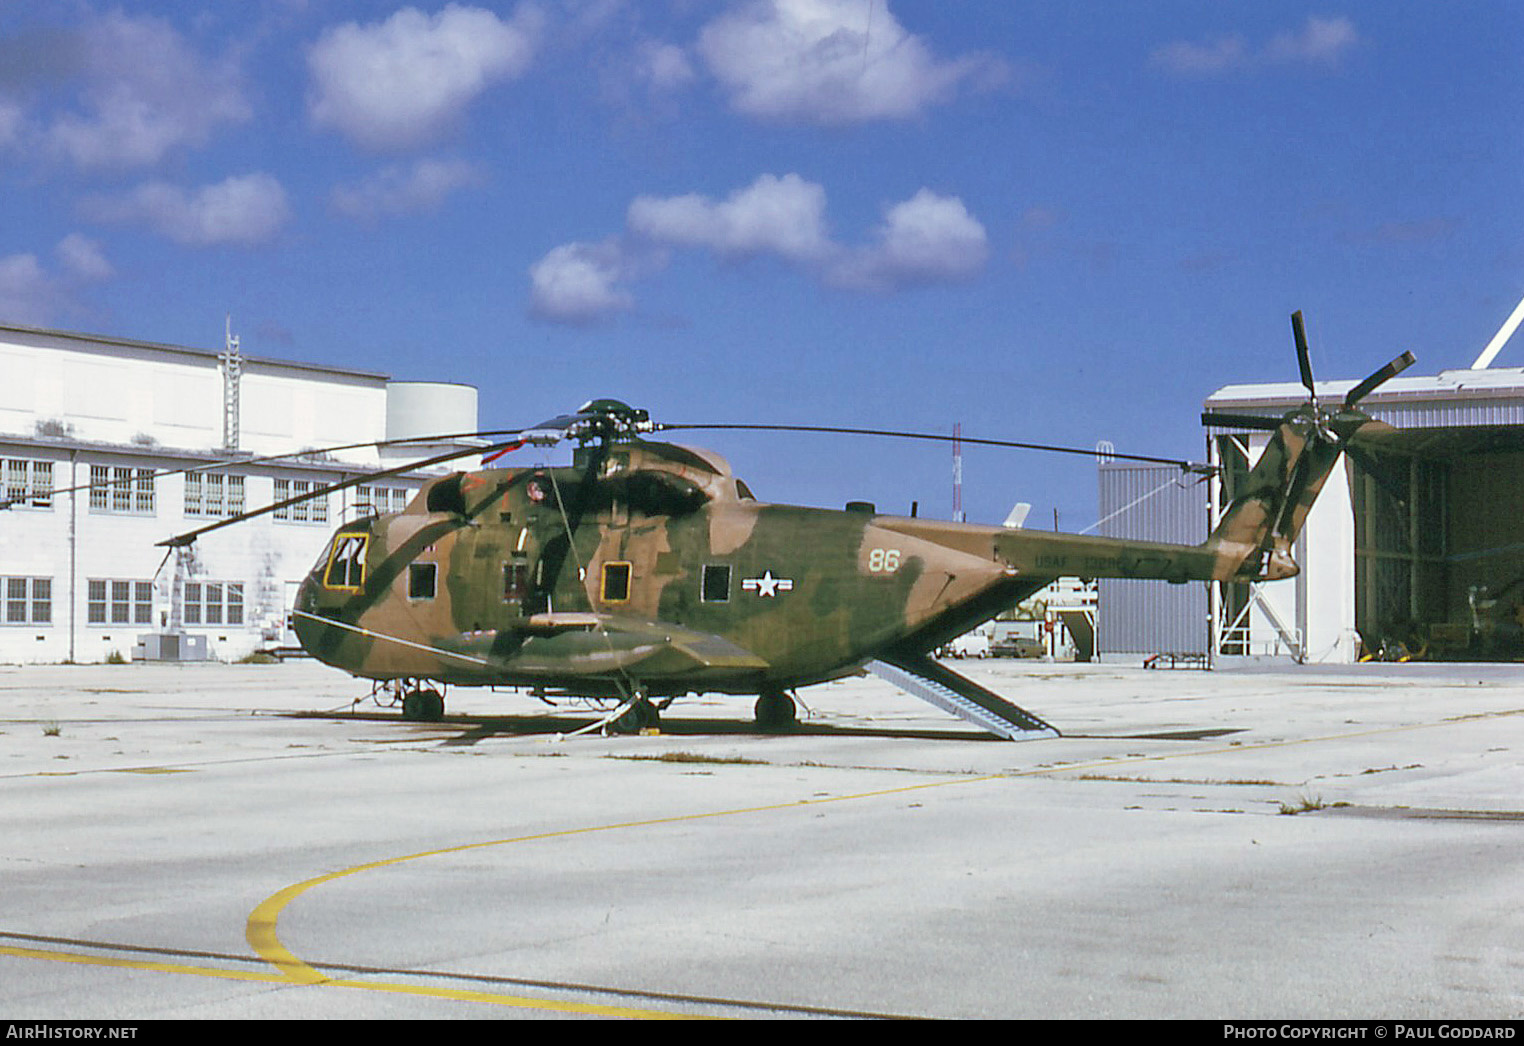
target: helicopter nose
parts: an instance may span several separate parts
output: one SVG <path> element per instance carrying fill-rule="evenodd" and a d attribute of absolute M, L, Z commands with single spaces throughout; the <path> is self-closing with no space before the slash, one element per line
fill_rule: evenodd
<path fill-rule="evenodd" d="M 318 584 L 319 569 L 315 568 L 299 583 L 296 593 L 294 603 L 294 608 L 310 611 L 316 606 L 316 592 Z"/>
<path fill-rule="evenodd" d="M 304 627 L 304 616 L 315 613 L 317 606 L 316 592 L 317 588 L 318 570 L 314 569 L 299 583 L 291 605 L 288 626 L 300 636 Z"/>

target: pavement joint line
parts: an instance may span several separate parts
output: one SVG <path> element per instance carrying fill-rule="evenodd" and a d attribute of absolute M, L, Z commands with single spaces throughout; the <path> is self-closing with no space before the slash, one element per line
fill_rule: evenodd
<path fill-rule="evenodd" d="M 198 976 L 258 983 L 283 984 L 289 983 L 288 979 L 279 974 L 262 971 L 244 971 L 188 964 L 124 958 L 58 950 L 0 945 L 0 956 L 147 971 Z"/>
<path fill-rule="evenodd" d="M 542 999 L 471 990 L 364 980 L 326 978 L 319 982 L 327 986 L 399 994 L 409 994 L 443 999 L 584 1015 L 644 1019 L 704 1019 L 666 1011 Z M 214 967 L 95 955 L 46 949 L 0 946 L 0 956 L 231 980 L 288 987 L 298 983 L 285 973 L 231 970 Z M 434 974 L 445 978 L 449 974 Z"/>
<path fill-rule="evenodd" d="M 916 1019 L 900 1014 L 719 997 L 675 994 L 573 982 L 560 982 L 434 970 L 333 964 L 331 968 L 347 973 L 345 986 L 369 988 L 378 982 L 359 980 L 387 975 L 414 978 L 420 981 L 503 983 L 529 989 L 567 994 L 649 999 L 655 1002 L 706 1007 L 713 1009 L 861 1019 Z M 258 956 L 187 950 L 0 931 L 0 938 L 30 943 L 0 947 L 1 956 L 90 964 L 99 959 L 115 959 L 124 952 L 188 959 L 202 959 L 245 967 L 263 966 L 264 960 Z M 238 971 L 224 967 L 199 966 L 161 959 L 153 960 L 117 960 L 117 964 L 134 962 L 157 971 L 210 976 Z M 282 974 L 265 971 L 248 975 L 250 979 L 290 988 L 290 980 Z M 506 998 L 502 993 L 476 989 L 478 995 Z M 66 951 L 49 945 L 65 945 L 82 950 Z M 656 1017 L 670 1016 L 670 1011 L 658 1011 Z"/>
<path fill-rule="evenodd" d="M 370 753 L 360 749 L 292 752 L 257 756 L 247 756 L 163 764 L 136 764 L 129 766 L 105 766 L 74 770 L 45 770 L 0 774 L 0 781 L 42 777 L 81 776 L 106 773 L 142 773 L 191 772 L 204 769 L 253 763 L 365 755 Z M 421 750 L 428 750 L 429 742 L 416 742 Z"/>
<path fill-rule="evenodd" d="M 1444 718 L 1436 722 L 1406 724 L 1311 737 L 1251 742 L 1241 742 L 1216 748 L 1196 751 L 1178 749 L 1154 754 L 1119 757 L 1066 765 L 1007 771 L 1000 776 L 1023 777 L 1057 774 L 1080 770 L 1085 771 L 1131 764 L 1218 755 L 1335 741 L 1441 727 L 1472 724 L 1497 718 L 1524 714 L 1524 708 Z"/>

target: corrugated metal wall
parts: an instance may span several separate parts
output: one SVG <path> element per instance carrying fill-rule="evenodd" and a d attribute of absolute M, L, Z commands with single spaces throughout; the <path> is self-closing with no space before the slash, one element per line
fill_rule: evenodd
<path fill-rule="evenodd" d="M 1206 585 L 1196 582 L 1176 586 L 1161 581 L 1099 580 L 1097 624 L 1097 652 L 1101 657 L 1166 653 L 1204 654 L 1208 647 L 1208 607 Z M 1109 463 L 1099 466 L 1099 503 L 1102 522 L 1096 529 L 1102 535 L 1197 545 L 1206 539 L 1209 489 L 1200 476 L 1187 474 L 1173 466 L 1141 466 L 1134 463 Z"/>

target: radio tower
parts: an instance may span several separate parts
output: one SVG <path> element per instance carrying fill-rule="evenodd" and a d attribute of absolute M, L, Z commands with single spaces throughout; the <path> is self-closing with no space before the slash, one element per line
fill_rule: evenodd
<path fill-rule="evenodd" d="M 955 423 L 953 429 L 953 522 L 965 522 L 965 515 L 963 507 L 962 490 L 963 464 L 961 442 L 961 423 Z"/>

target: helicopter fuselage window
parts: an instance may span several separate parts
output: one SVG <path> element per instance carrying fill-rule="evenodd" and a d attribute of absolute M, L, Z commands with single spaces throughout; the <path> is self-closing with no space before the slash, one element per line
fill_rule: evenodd
<path fill-rule="evenodd" d="M 324 577 L 325 588 L 359 590 L 364 583 L 365 557 L 369 536 L 365 533 L 341 533 L 336 537 Z"/>
<path fill-rule="evenodd" d="M 437 579 L 437 565 L 433 563 L 411 563 L 409 567 L 409 598 L 429 600 L 435 598 Z"/>
<path fill-rule="evenodd" d="M 518 602 L 525 599 L 529 591 L 529 571 L 527 562 L 520 558 L 503 565 L 503 602 Z"/>
<path fill-rule="evenodd" d="M 731 567 L 727 564 L 709 564 L 704 567 L 700 597 L 702 602 L 729 602 L 731 574 Z"/>
<path fill-rule="evenodd" d="M 603 602 L 627 602 L 630 594 L 631 563 L 627 562 L 612 562 L 603 564 L 602 596 Z"/>

